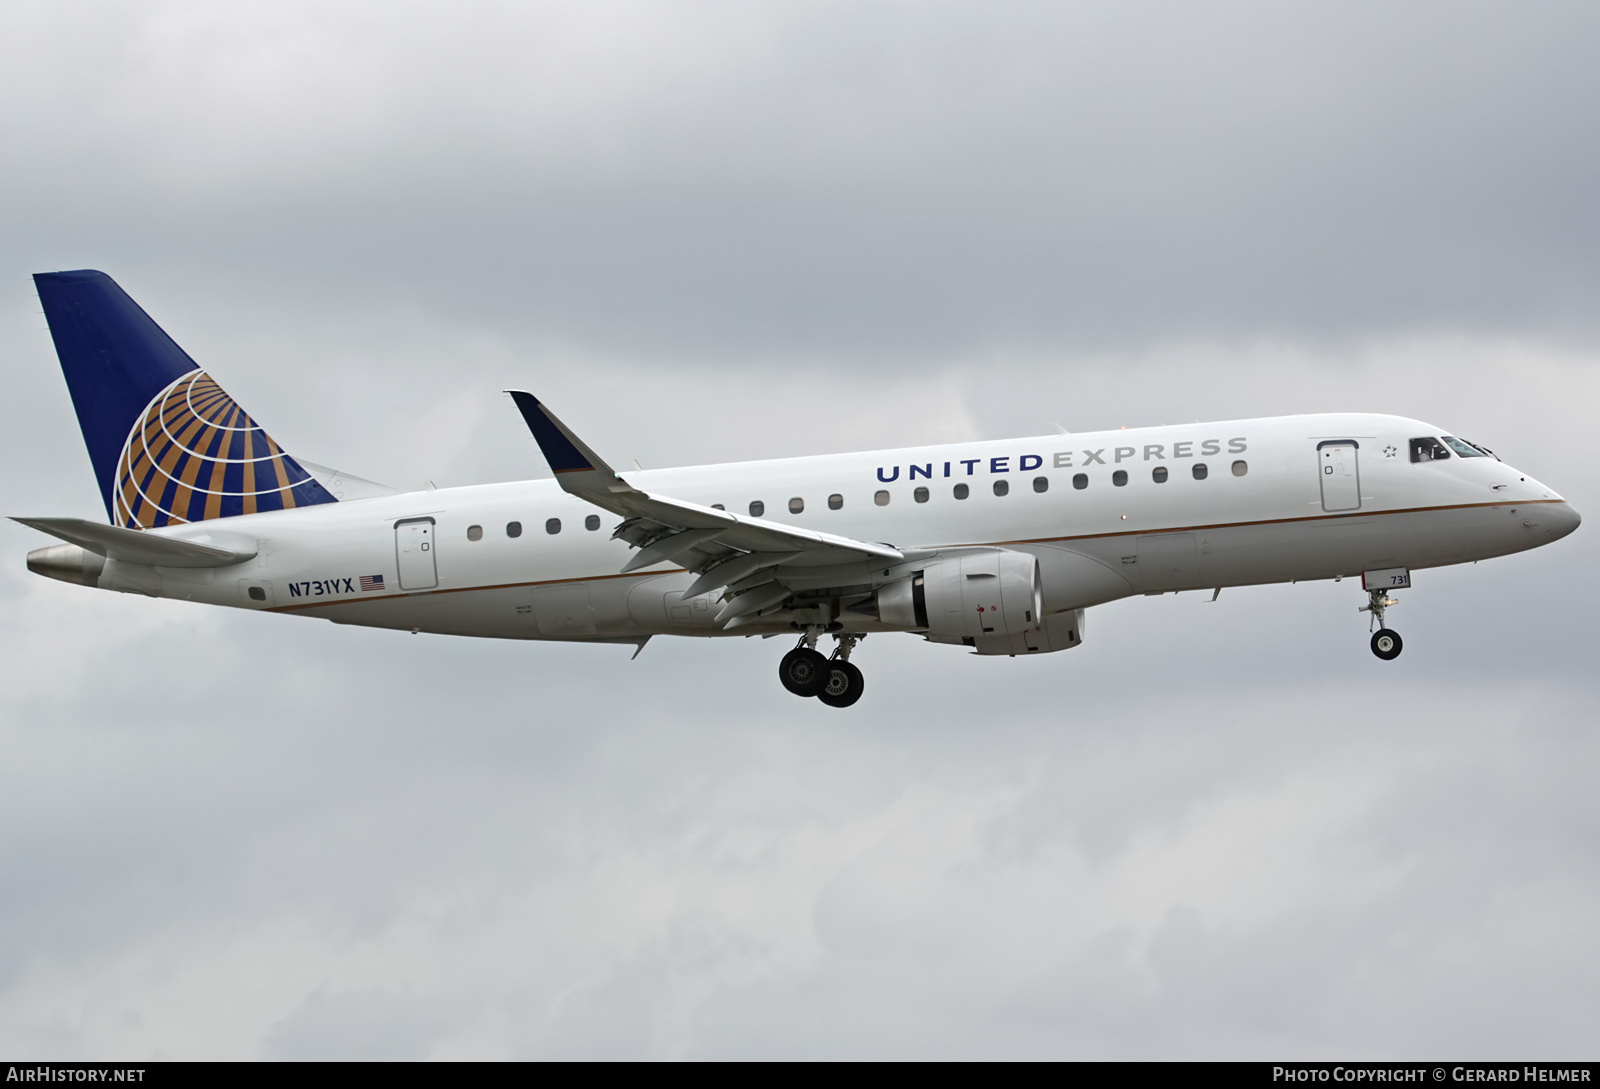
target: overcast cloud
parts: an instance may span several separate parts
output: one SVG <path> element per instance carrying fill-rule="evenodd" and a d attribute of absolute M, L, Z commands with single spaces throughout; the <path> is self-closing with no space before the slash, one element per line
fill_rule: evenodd
<path fill-rule="evenodd" d="M 986 660 L 896 635 L 863 644 L 868 695 L 845 714 L 782 693 L 772 641 L 654 642 L 632 663 L 625 649 L 413 637 L 89 591 L 29 576 L 21 560 L 43 537 L 5 522 L 0 578 L 0 1053 L 31 1057 L 1593 1057 L 1600 1014 L 1600 685 L 1594 680 L 1597 549 L 1590 526 L 1544 551 L 1420 575 L 1391 616 L 1407 651 L 1388 666 L 1369 655 L 1358 588 L 1324 583 L 1133 599 L 1092 610 L 1082 648 L 1036 660 Z M 1595 516 L 1600 500 L 1590 443 L 1600 390 L 1600 9 L 1591 4 L 285 4 L 12 3 L 0 15 L 0 432 L 5 514 L 98 516 L 103 509 L 28 273 L 91 266 L 110 273 L 293 453 L 408 488 L 545 475 L 501 389 L 533 388 L 602 451 L 652 466 L 1291 412 L 1381 409 L 1421 417 L 1488 444 Z"/>

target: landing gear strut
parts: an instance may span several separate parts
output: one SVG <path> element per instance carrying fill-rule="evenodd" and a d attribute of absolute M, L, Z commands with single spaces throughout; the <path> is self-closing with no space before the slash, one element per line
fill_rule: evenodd
<path fill-rule="evenodd" d="M 848 707 L 859 700 L 864 691 L 864 677 L 860 670 L 847 660 L 860 637 L 842 633 L 836 635 L 838 646 L 833 657 L 829 661 L 828 679 L 817 698 L 826 705 L 839 708 Z"/>
<path fill-rule="evenodd" d="M 1384 589 L 1369 590 L 1369 604 L 1358 611 L 1369 611 L 1377 628 L 1370 641 L 1371 650 L 1380 660 L 1389 661 L 1398 657 L 1403 649 L 1403 642 L 1398 633 L 1385 627 L 1384 620 L 1386 609 L 1399 603 L 1394 599 L 1387 597 Z"/>

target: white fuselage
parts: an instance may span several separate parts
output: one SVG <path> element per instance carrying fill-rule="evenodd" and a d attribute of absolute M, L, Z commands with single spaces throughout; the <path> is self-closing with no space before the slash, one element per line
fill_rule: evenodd
<path fill-rule="evenodd" d="M 996 544 L 1038 556 L 1046 614 L 1065 612 L 1134 594 L 1340 577 L 1380 568 L 1425 568 L 1477 560 L 1533 548 L 1571 532 L 1580 519 L 1557 493 L 1492 456 L 1411 461 L 1408 441 L 1443 434 L 1431 424 L 1385 415 L 1329 414 L 1185 425 L 636 472 L 626 476 L 634 488 L 747 515 L 758 501 L 766 520 L 919 551 Z M 487 637 L 632 642 L 653 634 L 718 635 L 713 601 L 680 599 L 693 576 L 669 563 L 622 575 L 631 549 L 609 535 L 618 518 L 562 491 L 552 479 L 391 495 L 149 531 L 191 540 L 249 542 L 256 558 L 232 567 L 182 570 L 107 563 L 99 586 L 224 605 L 291 612 L 352 624 Z M 409 584 L 402 585 L 397 541 L 408 525 L 428 526 L 427 570 L 418 576 L 420 554 L 411 552 Z M 864 620 L 859 630 L 885 630 Z"/>

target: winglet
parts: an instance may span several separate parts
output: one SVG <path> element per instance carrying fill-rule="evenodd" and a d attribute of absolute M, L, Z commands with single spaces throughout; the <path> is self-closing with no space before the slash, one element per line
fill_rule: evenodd
<path fill-rule="evenodd" d="M 563 490 L 611 509 L 611 505 L 602 500 L 606 494 L 633 494 L 636 490 L 532 395 L 524 391 L 508 390 Z"/>
<path fill-rule="evenodd" d="M 524 391 L 508 390 L 552 469 L 557 474 L 579 471 L 609 470 L 602 460 L 563 425 L 532 395 Z"/>

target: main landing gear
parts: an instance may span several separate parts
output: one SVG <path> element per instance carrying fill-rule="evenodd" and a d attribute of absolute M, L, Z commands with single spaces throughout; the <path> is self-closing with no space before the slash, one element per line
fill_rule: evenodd
<path fill-rule="evenodd" d="M 1377 627 L 1371 638 L 1370 645 L 1373 654 L 1383 661 L 1391 661 L 1399 656 L 1403 648 L 1403 641 L 1398 633 L 1384 626 L 1384 619 L 1386 608 L 1398 604 L 1395 599 L 1387 597 L 1386 591 L 1379 589 L 1369 590 L 1369 604 L 1358 611 L 1368 611 Z"/>
<path fill-rule="evenodd" d="M 859 700 L 864 690 L 864 677 L 860 670 L 847 660 L 861 636 L 840 633 L 835 635 L 838 645 L 832 657 L 826 657 L 814 648 L 821 632 L 811 631 L 780 661 L 779 680 L 788 691 L 800 697 L 815 697 L 831 707 L 848 707 Z"/>

